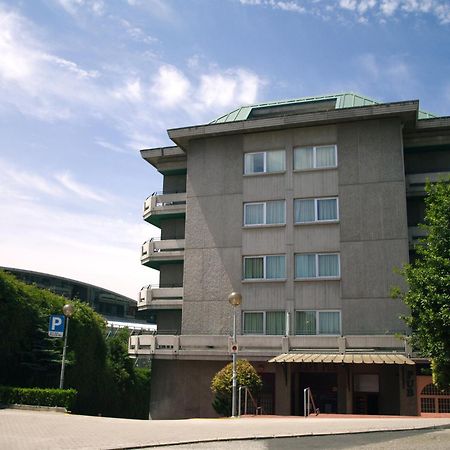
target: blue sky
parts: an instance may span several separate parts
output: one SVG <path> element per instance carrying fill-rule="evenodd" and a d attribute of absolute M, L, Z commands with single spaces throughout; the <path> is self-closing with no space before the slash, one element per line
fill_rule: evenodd
<path fill-rule="evenodd" d="M 446 0 L 132 0 L 44 0 L 0 2 L 0 264 L 57 274 L 99 285 L 135 298 L 142 285 L 158 282 L 158 272 L 140 266 L 140 244 L 160 231 L 142 221 L 142 205 L 145 198 L 162 187 L 161 177 L 140 157 L 138 149 L 170 145 L 166 129 L 208 122 L 238 106 L 266 101 L 351 91 L 382 101 L 419 99 L 421 108 L 439 115 L 450 115 L 450 2 Z"/>

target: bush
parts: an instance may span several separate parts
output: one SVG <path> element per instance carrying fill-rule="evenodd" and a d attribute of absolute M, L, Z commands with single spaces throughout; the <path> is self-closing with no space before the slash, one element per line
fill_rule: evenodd
<path fill-rule="evenodd" d="M 34 388 L 22 388 L 16 387 L 0 386 L 0 403 L 7 404 L 19 404 L 45 406 L 56 407 L 64 407 L 69 410 L 70 410 L 75 400 L 77 393 L 77 391 L 73 389 L 56 389 Z"/>
<path fill-rule="evenodd" d="M 211 384 L 211 389 L 215 396 L 212 405 L 216 412 L 221 415 L 226 416 L 231 415 L 232 389 L 232 363 L 230 363 L 214 375 Z M 260 377 L 252 365 L 247 360 L 238 360 L 236 365 L 237 379 L 237 386 L 246 386 L 254 396 L 261 390 L 262 382 Z"/>

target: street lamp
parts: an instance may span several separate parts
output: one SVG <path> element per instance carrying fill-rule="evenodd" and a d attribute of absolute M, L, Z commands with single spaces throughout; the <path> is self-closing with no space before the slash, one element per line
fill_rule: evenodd
<path fill-rule="evenodd" d="M 232 356 L 232 417 L 235 418 L 236 416 L 236 404 L 237 388 L 237 384 L 236 363 L 237 351 L 233 351 Z M 236 308 L 241 304 L 242 300 L 242 295 L 236 292 L 232 292 L 228 297 L 228 301 L 233 307 L 233 347 L 236 343 Z"/>
<path fill-rule="evenodd" d="M 69 322 L 69 318 L 73 315 L 74 309 L 73 305 L 69 304 L 65 304 L 67 305 L 64 305 L 62 310 L 66 320 L 65 327 L 65 333 L 63 350 L 62 361 L 59 389 L 63 389 L 64 381 L 65 361 L 66 355 L 67 341 Z"/>

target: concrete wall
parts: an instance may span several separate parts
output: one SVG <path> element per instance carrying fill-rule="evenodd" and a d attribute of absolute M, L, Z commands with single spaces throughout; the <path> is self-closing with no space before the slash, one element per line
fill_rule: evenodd
<path fill-rule="evenodd" d="M 174 334 L 181 334 L 181 310 L 168 310 L 157 310 L 153 311 L 156 320 L 157 328 L 157 333 Z"/>
<path fill-rule="evenodd" d="M 390 298 L 390 287 L 402 284 L 402 278 L 394 273 L 394 267 L 400 268 L 408 259 L 408 247 L 405 182 L 402 147 L 401 126 L 397 120 L 375 120 L 350 124 L 346 124 L 338 126 L 340 230 L 341 286 L 343 334 L 400 331 L 406 328 L 398 316 L 407 312 L 406 307 L 399 301 L 395 301 Z"/>
<path fill-rule="evenodd" d="M 243 162 L 241 137 L 232 137 L 193 141 L 188 151 L 188 162 L 186 225 L 185 234 L 186 238 L 183 313 L 183 334 L 224 334 L 229 331 L 232 311 L 226 296 L 234 290 L 240 290 L 241 278 L 241 243 Z"/>
<path fill-rule="evenodd" d="M 165 219 L 161 220 L 161 239 L 185 239 L 185 218 L 177 218 L 175 219 Z"/>
<path fill-rule="evenodd" d="M 210 385 L 212 378 L 216 372 L 226 365 L 226 361 L 191 361 L 154 359 L 152 363 L 150 414 L 151 419 L 179 419 L 195 417 L 218 417 L 212 407 L 213 395 L 210 389 Z"/>
<path fill-rule="evenodd" d="M 174 263 L 170 264 L 162 264 L 160 267 L 160 287 L 179 287 L 183 286 L 183 263 Z"/>
<path fill-rule="evenodd" d="M 164 175 L 163 188 L 163 193 L 172 193 L 185 192 L 186 188 L 186 174 L 177 174 L 172 175 Z"/>
<path fill-rule="evenodd" d="M 403 330 L 405 326 L 398 316 L 407 310 L 401 303 L 390 299 L 390 288 L 403 282 L 393 271 L 408 260 L 408 246 L 406 205 L 401 126 L 396 119 L 369 121 L 332 126 L 312 127 L 200 140 L 192 142 L 187 152 L 188 179 L 187 183 L 186 241 L 184 283 L 183 334 L 228 333 L 231 321 L 231 311 L 226 296 L 233 290 L 239 290 L 243 295 L 242 310 L 287 310 L 294 322 L 296 309 L 342 309 L 343 333 L 372 333 Z M 294 281 L 294 257 L 297 252 L 341 252 L 341 281 Z M 294 199 L 319 197 L 339 196 L 340 223 L 294 225 Z M 242 282 L 242 256 L 286 254 L 287 279 L 280 282 Z M 243 202 L 286 199 L 286 224 L 281 226 L 243 228 Z M 338 169 L 293 171 L 293 151 L 296 146 L 334 144 L 338 145 Z M 243 176 L 244 152 L 284 149 L 286 153 L 286 171 L 282 173 Z"/>

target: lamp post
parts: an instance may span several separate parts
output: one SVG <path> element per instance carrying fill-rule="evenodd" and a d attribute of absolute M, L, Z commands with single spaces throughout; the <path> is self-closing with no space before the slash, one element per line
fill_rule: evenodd
<path fill-rule="evenodd" d="M 232 356 L 232 417 L 235 418 L 236 416 L 236 408 L 237 386 L 236 360 L 237 355 L 237 351 L 233 351 Z M 229 302 L 233 307 L 233 345 L 236 344 L 236 308 L 241 304 L 242 300 L 242 296 L 236 292 L 232 292 L 228 297 Z"/>
<path fill-rule="evenodd" d="M 67 340 L 69 323 L 69 319 L 72 315 L 74 311 L 74 307 L 70 304 L 67 304 L 63 306 L 63 313 L 66 319 L 65 328 L 65 333 L 63 349 L 62 362 L 59 389 L 63 389 L 64 382 L 65 360 L 66 356 Z"/>

